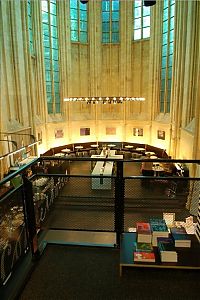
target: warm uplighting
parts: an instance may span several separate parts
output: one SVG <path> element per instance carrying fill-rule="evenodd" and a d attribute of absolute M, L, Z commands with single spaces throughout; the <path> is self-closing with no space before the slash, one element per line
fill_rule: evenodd
<path fill-rule="evenodd" d="M 67 102 L 84 102 L 88 104 L 96 104 L 100 103 L 105 104 L 112 104 L 121 103 L 129 101 L 145 101 L 145 98 L 143 97 L 121 97 L 123 96 L 117 97 L 111 97 L 105 96 L 107 97 L 76 97 L 64 98 L 64 101 Z"/>
<path fill-rule="evenodd" d="M 36 141 L 32 143 L 23 147 L 21 147 L 21 148 L 11 152 L 9 152 L 5 154 L 0 157 L 0 160 L 3 160 L 4 158 L 8 156 L 8 157 L 20 152 L 25 151 L 27 150 L 25 149 L 33 146 L 39 143 L 41 141 Z"/>
<path fill-rule="evenodd" d="M 19 152 L 26 150 L 26 149 L 27 148 L 23 147 L 19 149 L 11 152 L 6 155 L 10 156 L 13 155 Z"/>

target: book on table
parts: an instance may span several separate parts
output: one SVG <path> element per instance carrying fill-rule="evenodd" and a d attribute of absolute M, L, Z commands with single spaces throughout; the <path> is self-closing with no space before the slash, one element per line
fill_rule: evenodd
<path fill-rule="evenodd" d="M 189 234 L 187 234 L 186 229 L 183 227 L 173 227 L 169 230 L 171 230 L 171 234 L 175 244 L 175 247 L 181 247 L 190 248 L 191 246 L 191 239 Z"/>
<path fill-rule="evenodd" d="M 168 237 L 158 237 L 158 249 L 160 256 L 162 262 L 177 262 L 178 260 L 178 258 L 176 250 L 173 239 Z"/>
<path fill-rule="evenodd" d="M 146 243 L 136 242 L 135 249 L 136 247 L 136 252 L 153 252 L 153 247 L 151 243 Z"/>
<path fill-rule="evenodd" d="M 152 232 L 152 244 L 153 246 L 157 246 L 157 238 L 160 237 L 169 237 L 169 232 L 168 228 L 164 219 L 158 218 L 153 218 L 155 219 L 150 219 L 150 224 Z"/>
<path fill-rule="evenodd" d="M 151 243 L 152 236 L 150 224 L 147 222 L 138 222 L 137 224 L 136 222 L 137 238 L 137 242 L 146 243 Z"/>
<path fill-rule="evenodd" d="M 153 262 L 154 264 L 155 260 L 155 256 L 154 252 L 134 252 L 133 258 L 134 260 L 134 262 Z"/>

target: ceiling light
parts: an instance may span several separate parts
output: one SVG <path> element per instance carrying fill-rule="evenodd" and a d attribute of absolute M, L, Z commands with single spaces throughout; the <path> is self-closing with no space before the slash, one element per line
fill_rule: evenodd
<path fill-rule="evenodd" d="M 152 6 L 156 4 L 156 1 L 148 1 L 144 0 L 144 6 L 149 7 L 147 6 Z"/>
<path fill-rule="evenodd" d="M 64 98 L 65 103 L 66 102 L 70 102 L 81 101 L 88 103 L 87 104 L 91 103 L 95 104 L 100 103 L 104 104 L 108 103 L 112 104 L 111 103 L 115 104 L 118 103 L 122 103 L 128 101 L 143 101 L 146 99 L 143 97 L 121 97 L 123 96 L 118 97 L 114 96 L 115 97 L 110 97 L 106 96 L 102 97 L 96 97 L 92 96 L 94 97 L 82 97 Z"/>

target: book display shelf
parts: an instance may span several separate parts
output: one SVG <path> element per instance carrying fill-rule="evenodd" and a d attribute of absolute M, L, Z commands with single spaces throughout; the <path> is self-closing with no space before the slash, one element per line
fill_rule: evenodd
<path fill-rule="evenodd" d="M 190 234 L 191 243 L 191 247 L 188 248 L 184 247 L 177 247 L 176 250 L 178 259 L 177 262 L 161 262 L 159 251 L 157 246 L 153 246 L 153 252 L 155 256 L 155 262 L 143 261 L 138 262 L 134 262 L 134 251 L 136 246 L 137 238 L 137 232 L 128 232 L 121 235 L 120 259 L 120 277 L 122 274 L 122 267 L 136 267 L 165 268 L 188 269 L 200 269 L 200 244 L 195 234 Z"/>

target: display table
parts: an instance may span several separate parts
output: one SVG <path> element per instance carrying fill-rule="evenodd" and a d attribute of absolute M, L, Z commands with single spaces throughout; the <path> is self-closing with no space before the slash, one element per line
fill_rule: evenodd
<path fill-rule="evenodd" d="M 142 267 L 161 268 L 165 268 L 188 269 L 200 269 L 200 244 L 197 239 L 196 235 L 192 234 L 190 235 L 191 239 L 191 248 L 185 248 L 177 247 L 176 249 L 178 256 L 178 263 L 165 263 L 161 262 L 157 247 L 154 247 L 154 250 L 156 262 L 155 263 L 139 262 L 134 263 L 133 258 L 133 253 L 135 248 L 135 244 L 137 235 L 135 232 L 128 232 L 121 235 L 120 258 L 120 275 L 122 275 L 122 267 Z"/>
<path fill-rule="evenodd" d="M 126 145 L 125 148 L 130 149 L 134 148 L 133 147 L 132 145 Z"/>
<path fill-rule="evenodd" d="M 97 161 L 94 168 L 92 172 L 92 176 L 101 176 L 99 177 L 93 177 L 92 180 L 92 189 L 96 189 L 105 190 L 111 189 L 112 180 L 111 176 L 112 176 L 113 171 L 114 161 L 109 161 L 109 158 L 122 159 L 123 159 L 123 155 L 115 155 L 116 150 L 110 150 L 109 152 L 109 156 L 103 155 L 103 150 L 100 155 L 92 155 L 91 158 L 96 158 L 101 157 L 99 158 L 103 158 L 106 160 Z M 109 176 L 111 177 L 107 177 L 108 176 Z"/>
<path fill-rule="evenodd" d="M 157 164 L 159 165 L 155 164 L 153 164 L 152 170 L 154 171 L 154 176 L 160 176 L 163 172 L 164 174 L 164 169 L 161 165 Z"/>
<path fill-rule="evenodd" d="M 108 144 L 108 147 L 112 148 L 117 146 L 114 144 Z"/>
<path fill-rule="evenodd" d="M 64 153 L 62 154 L 66 154 L 65 155 L 70 153 L 72 151 L 70 149 L 66 148 L 64 149 L 63 149 L 60 151 Z"/>
<path fill-rule="evenodd" d="M 138 151 L 143 152 L 147 150 L 144 148 L 138 147 L 137 149 L 136 147 L 136 151 Z"/>
<path fill-rule="evenodd" d="M 75 146 L 75 149 L 79 150 L 84 148 L 82 147 L 84 146 L 78 145 L 80 146 Z"/>
<path fill-rule="evenodd" d="M 146 154 L 144 155 L 148 155 L 147 156 L 149 155 L 151 156 L 155 155 L 155 152 L 148 151 L 144 153 Z"/>

